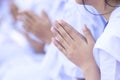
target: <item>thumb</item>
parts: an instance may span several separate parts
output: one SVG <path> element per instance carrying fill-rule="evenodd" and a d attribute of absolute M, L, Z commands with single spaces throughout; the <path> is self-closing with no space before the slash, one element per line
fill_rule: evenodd
<path fill-rule="evenodd" d="M 49 18 L 46 12 L 44 11 L 41 12 L 41 17 L 44 18 Z"/>
<path fill-rule="evenodd" d="M 92 35 L 90 30 L 88 29 L 86 25 L 84 25 L 83 28 L 83 32 L 88 44 L 94 44 L 95 42 L 95 41 Z"/>

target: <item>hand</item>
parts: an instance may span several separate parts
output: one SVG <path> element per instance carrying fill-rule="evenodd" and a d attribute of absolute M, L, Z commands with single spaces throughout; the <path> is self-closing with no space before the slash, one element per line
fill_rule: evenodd
<path fill-rule="evenodd" d="M 13 1 L 12 1 L 10 5 L 10 10 L 14 20 L 17 21 L 18 11 L 19 10 L 17 6 L 15 5 Z"/>
<path fill-rule="evenodd" d="M 75 64 L 81 68 L 85 68 L 85 66 L 86 66 L 91 62 L 89 61 L 93 61 L 94 57 L 93 59 L 93 49 L 95 42 L 95 41 L 92 36 L 91 32 L 90 32 L 85 25 L 83 28 L 83 30 L 84 36 L 71 27 L 70 25 L 63 21 L 58 22 L 57 20 L 55 23 L 55 26 L 57 27 L 53 28 L 52 27 L 52 31 L 55 37 L 53 39 L 53 43 L 63 52 L 65 56 Z"/>
<path fill-rule="evenodd" d="M 100 80 L 100 72 L 98 67 L 94 59 L 93 54 L 93 49 L 95 42 L 94 38 L 93 38 L 91 33 L 87 27 L 85 26 L 84 25 L 83 30 L 84 36 L 79 33 L 68 24 L 63 21 L 58 22 L 58 21 L 55 22 L 56 28 L 52 28 L 52 31 L 55 37 L 53 38 L 53 42 L 65 55 L 65 56 L 75 64 L 81 68 L 85 77 L 85 80 Z"/>
<path fill-rule="evenodd" d="M 20 18 L 23 22 L 25 30 L 26 30 L 33 33 L 35 35 L 40 38 L 46 43 L 50 43 L 51 41 L 52 34 L 50 30 L 51 26 L 51 23 L 46 13 L 43 11 L 41 16 L 37 16 L 37 15 L 30 11 L 23 11 L 25 12 L 21 12 L 19 18 L 20 16 Z"/>

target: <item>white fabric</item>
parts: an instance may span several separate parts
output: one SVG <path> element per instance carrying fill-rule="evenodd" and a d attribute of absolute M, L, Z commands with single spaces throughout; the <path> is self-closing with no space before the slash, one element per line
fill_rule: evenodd
<path fill-rule="evenodd" d="M 98 62 L 101 72 L 101 80 L 120 80 L 120 48 L 119 50 L 120 46 L 120 22 L 119 23 L 120 19 L 120 9 L 119 7 L 115 9 L 111 15 L 110 19 L 109 20 L 108 24 L 105 29 L 103 33 L 100 37 L 96 43 L 94 51 L 95 51 L 94 54 L 98 54 L 99 56 L 99 64 Z"/>
<path fill-rule="evenodd" d="M 17 6 L 19 9 L 19 10 L 23 10 L 21 11 L 26 10 L 30 10 L 31 9 L 33 4 L 35 3 L 33 2 L 37 0 L 14 0 L 14 2 Z"/>

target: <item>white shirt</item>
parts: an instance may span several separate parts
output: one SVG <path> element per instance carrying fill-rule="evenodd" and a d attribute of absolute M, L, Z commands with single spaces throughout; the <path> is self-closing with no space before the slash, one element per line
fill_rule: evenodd
<path fill-rule="evenodd" d="M 94 50 L 94 54 L 98 54 L 99 55 L 98 59 L 99 57 L 99 61 L 98 64 L 100 68 L 101 74 L 101 80 L 120 80 L 120 48 L 119 50 L 120 46 L 120 22 L 119 23 L 120 19 L 120 7 L 119 7 L 115 9 L 112 13 L 109 20 L 108 24 L 105 29 L 103 33 L 100 37 L 96 43 Z"/>

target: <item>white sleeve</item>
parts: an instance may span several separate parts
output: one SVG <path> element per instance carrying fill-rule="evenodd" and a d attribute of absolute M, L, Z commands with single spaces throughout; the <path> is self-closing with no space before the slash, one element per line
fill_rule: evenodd
<path fill-rule="evenodd" d="M 104 30 L 104 31 L 99 38 L 96 43 L 95 46 L 94 51 L 95 49 L 95 55 L 98 55 L 99 57 L 99 63 L 101 74 L 101 80 L 120 80 L 120 21 L 119 23 L 120 19 L 120 7 L 118 7 L 114 12 L 113 11 L 109 20 L 109 22 Z"/>
<path fill-rule="evenodd" d="M 99 50 L 100 62 L 100 66 L 101 76 L 101 80 L 120 80 L 120 62 L 118 61 L 112 56 L 108 53 L 102 50 Z"/>

